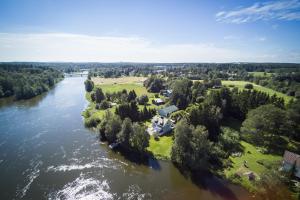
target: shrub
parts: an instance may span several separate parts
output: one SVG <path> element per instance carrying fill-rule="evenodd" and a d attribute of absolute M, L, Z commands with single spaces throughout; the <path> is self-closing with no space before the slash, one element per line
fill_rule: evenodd
<path fill-rule="evenodd" d="M 100 109 L 104 110 L 109 108 L 110 106 L 109 102 L 105 100 L 103 100 L 100 104 Z"/>
<path fill-rule="evenodd" d="M 247 83 L 247 85 L 246 83 L 244 87 L 247 89 L 253 89 L 253 85 L 249 83 Z"/>
<path fill-rule="evenodd" d="M 97 117 L 91 116 L 93 117 L 86 118 L 84 123 L 86 127 L 90 128 L 93 127 L 97 127 L 97 125 L 102 121 Z"/>

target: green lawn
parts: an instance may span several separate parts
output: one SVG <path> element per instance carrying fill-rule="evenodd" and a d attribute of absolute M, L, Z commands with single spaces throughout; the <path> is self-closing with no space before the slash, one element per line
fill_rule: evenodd
<path fill-rule="evenodd" d="M 154 156 L 158 159 L 170 159 L 171 154 L 171 150 L 173 143 L 173 141 L 172 136 L 165 136 L 159 137 L 159 141 L 155 140 L 153 136 L 151 136 L 150 139 L 150 144 L 148 148 L 146 149 L 151 152 L 152 152 Z"/>
<path fill-rule="evenodd" d="M 241 144 L 244 148 L 244 152 L 241 157 L 229 157 L 232 162 L 232 167 L 225 170 L 225 176 L 230 179 L 234 182 L 239 183 L 251 191 L 255 191 L 255 187 L 254 184 L 250 181 L 249 181 L 247 176 L 243 175 L 245 173 L 250 172 L 254 172 L 254 174 L 258 175 L 258 178 L 264 170 L 268 170 L 265 166 L 272 163 L 280 161 L 282 158 L 282 156 L 261 153 L 256 147 L 249 143 L 242 141 L 241 140 Z M 240 175 L 241 175 L 241 179 L 233 179 L 233 175 L 236 173 Z M 258 163 L 257 161 L 262 161 L 267 164 L 262 165 Z M 244 161 L 247 161 L 248 168 L 244 166 Z"/>
<path fill-rule="evenodd" d="M 136 93 L 138 97 L 145 94 L 148 96 L 149 100 L 147 107 L 148 108 L 154 108 L 158 110 L 159 109 L 165 106 L 166 105 L 157 106 L 152 103 L 152 100 L 155 99 L 155 93 L 151 93 L 147 91 L 147 90 L 142 84 L 138 83 L 120 83 L 118 84 L 104 84 L 94 86 L 96 87 L 100 87 L 104 93 L 109 92 L 116 92 L 121 91 L 124 89 L 126 89 L 128 93 L 130 90 L 134 90 Z M 86 98 L 89 102 L 89 104 L 87 108 L 82 114 L 85 118 L 87 120 L 90 118 L 98 118 L 101 120 L 105 113 L 105 110 L 99 110 L 95 109 L 96 104 L 93 102 L 91 102 L 90 92 L 86 92 Z M 112 106 L 114 107 L 107 109 L 109 110 L 113 113 L 115 112 L 116 106 Z M 144 107 L 144 105 L 138 105 L 138 106 L 141 111 Z M 160 98 L 164 99 L 166 97 L 159 95 Z M 87 112 L 89 113 L 90 117 L 85 117 L 87 116 Z"/>
<path fill-rule="evenodd" d="M 255 90 L 256 90 L 268 93 L 269 95 L 273 95 L 275 94 L 279 97 L 285 98 L 284 99 L 287 104 L 293 97 L 287 95 L 280 92 L 278 92 L 269 88 L 264 87 L 250 82 L 244 81 L 228 81 L 222 80 L 222 85 L 227 86 L 233 85 L 243 91 L 245 84 L 249 83 L 253 85 Z"/>
<path fill-rule="evenodd" d="M 109 92 L 114 92 L 123 91 L 121 90 L 126 89 L 128 93 L 130 90 L 134 90 L 136 92 L 137 96 L 140 96 L 144 94 L 148 95 L 149 99 L 150 97 L 154 97 L 154 93 L 149 93 L 147 90 L 143 85 L 135 83 L 127 83 L 123 84 L 106 84 L 96 85 L 96 87 L 100 87 L 103 91 L 104 93 Z"/>
<path fill-rule="evenodd" d="M 257 72 L 248 72 L 248 73 L 253 75 L 255 77 L 272 77 L 270 76 L 274 73 Z"/>

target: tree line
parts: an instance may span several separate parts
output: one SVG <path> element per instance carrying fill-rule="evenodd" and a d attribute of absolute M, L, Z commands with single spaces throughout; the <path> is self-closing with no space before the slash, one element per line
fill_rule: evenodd
<path fill-rule="evenodd" d="M 37 67 L 17 65 L 12 65 L 0 64 L 0 98 L 14 96 L 17 100 L 22 99 L 28 99 L 41 94 L 47 91 L 52 87 L 60 80 L 63 78 L 63 74 L 59 71 L 55 69 L 47 67 Z"/>

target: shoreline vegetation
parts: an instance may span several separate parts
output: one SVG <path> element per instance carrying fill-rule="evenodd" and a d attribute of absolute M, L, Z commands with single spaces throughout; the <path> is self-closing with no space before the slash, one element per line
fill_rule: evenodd
<path fill-rule="evenodd" d="M 55 86 L 56 83 L 62 80 L 64 76 L 62 72 L 53 68 L 48 67 L 32 66 L 26 66 L 15 64 L 0 64 L 0 99 L 9 97 L 15 100 L 22 100 L 30 99 L 37 96 L 42 94 L 48 91 Z"/>
<path fill-rule="evenodd" d="M 290 182 L 285 182 L 280 179 L 289 175 L 278 171 L 280 167 L 284 150 L 288 150 L 299 153 L 300 142 L 298 132 L 297 117 L 295 118 L 294 108 L 298 108 L 299 101 L 295 98 L 269 88 L 246 81 L 238 81 L 214 79 L 199 81 L 182 78 L 167 77 L 166 74 L 159 74 L 146 76 L 134 76 L 124 75 L 115 77 L 105 76 L 99 77 L 91 72 L 85 84 L 86 90 L 86 97 L 89 102 L 87 109 L 83 113 L 86 127 L 93 127 L 99 134 L 100 138 L 120 147 L 123 152 L 134 152 L 133 155 L 141 158 L 145 155 L 150 155 L 159 160 L 171 160 L 183 173 L 187 172 L 192 179 L 200 171 L 207 171 L 242 186 L 259 198 L 272 192 L 276 188 L 276 193 L 279 197 L 284 194 L 288 199 L 300 194 L 289 187 Z M 175 122 L 175 128 L 172 132 L 160 137 L 156 133 L 147 134 L 148 130 L 152 125 L 152 118 L 157 114 L 157 110 L 168 105 L 175 105 L 180 109 L 168 117 Z M 171 89 L 173 94 L 168 97 L 161 95 L 160 90 Z M 154 104 L 153 99 L 162 98 L 166 104 L 158 106 Z M 256 77 L 270 77 L 275 76 L 270 74 L 265 75 L 260 73 Z M 264 187 L 265 184 L 270 184 L 274 187 Z M 147 97 L 145 101 L 141 100 L 143 96 Z M 276 177 L 270 174 L 275 171 Z M 273 185 L 274 180 L 279 184 Z M 136 128 L 140 134 L 135 133 Z M 249 73 L 251 77 L 255 73 Z M 137 141 L 134 145 L 132 141 Z"/>

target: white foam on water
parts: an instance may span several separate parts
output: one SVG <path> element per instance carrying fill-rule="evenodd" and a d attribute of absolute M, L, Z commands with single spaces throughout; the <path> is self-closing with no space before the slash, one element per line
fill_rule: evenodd
<path fill-rule="evenodd" d="M 60 150 L 61 149 L 63 154 L 62 158 L 65 158 L 66 156 L 66 152 L 63 146 L 60 146 Z"/>
<path fill-rule="evenodd" d="M 128 192 L 123 193 L 122 197 L 124 197 L 121 199 L 132 200 L 144 200 L 151 199 L 151 194 L 149 193 L 143 193 L 142 189 L 137 185 L 130 185 L 127 191 Z"/>
<path fill-rule="evenodd" d="M 47 168 L 47 172 L 52 171 L 56 172 L 63 171 L 63 172 L 75 170 L 80 170 L 94 168 L 101 168 L 104 166 L 100 165 L 96 165 L 95 163 L 87 163 L 89 164 L 80 165 L 76 164 L 66 165 L 60 165 L 56 167 L 52 166 L 50 166 Z"/>
<path fill-rule="evenodd" d="M 75 170 L 81 170 L 95 168 L 99 168 L 103 169 L 104 168 L 113 169 L 117 169 L 121 166 L 120 165 L 116 165 L 113 160 L 105 158 L 104 158 L 96 161 L 84 164 L 74 163 L 67 165 L 66 164 L 57 166 L 49 166 L 46 171 L 49 172 L 51 171 L 56 172 L 63 172 Z"/>
<path fill-rule="evenodd" d="M 110 193 L 110 187 L 106 179 L 102 181 L 92 178 L 86 178 L 81 174 L 80 176 L 73 181 L 67 184 L 60 190 L 54 193 L 50 194 L 49 199 L 54 200 L 59 199 L 72 200 L 76 199 L 77 200 L 94 200 L 98 199 L 105 200 L 110 200 L 114 199 L 114 194 Z"/>
<path fill-rule="evenodd" d="M 17 191 L 17 197 L 20 199 L 22 199 L 26 194 L 34 180 L 39 176 L 40 172 L 39 166 L 43 163 L 40 161 L 36 164 L 35 164 L 33 168 L 29 169 L 24 172 L 23 173 L 23 174 L 27 173 L 28 170 L 29 174 L 26 177 L 27 180 L 28 178 L 28 181 L 24 187 L 20 190 Z"/>

